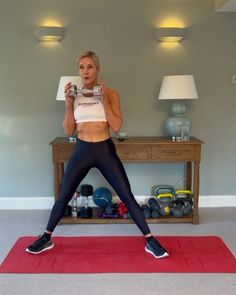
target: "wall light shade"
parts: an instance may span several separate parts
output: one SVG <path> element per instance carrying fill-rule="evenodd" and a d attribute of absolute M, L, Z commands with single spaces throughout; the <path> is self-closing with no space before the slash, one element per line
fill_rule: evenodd
<path fill-rule="evenodd" d="M 156 31 L 156 37 L 159 41 L 166 42 L 176 42 L 181 41 L 184 37 L 184 28 L 180 28 L 164 27 L 165 28 L 161 27 L 163 28 L 157 28 Z"/>
<path fill-rule="evenodd" d="M 77 86 L 77 88 L 82 88 L 82 81 L 80 76 L 61 76 L 60 79 L 57 93 L 56 100 L 61 101 L 65 101 L 65 92 L 64 94 L 65 85 L 69 82 L 73 83 L 72 84 Z"/>
<path fill-rule="evenodd" d="M 63 39 L 65 35 L 65 28 L 63 27 L 50 27 L 42 26 L 40 27 L 35 27 L 33 32 L 34 36 L 38 41 L 47 42 L 52 42 L 59 41 Z"/>

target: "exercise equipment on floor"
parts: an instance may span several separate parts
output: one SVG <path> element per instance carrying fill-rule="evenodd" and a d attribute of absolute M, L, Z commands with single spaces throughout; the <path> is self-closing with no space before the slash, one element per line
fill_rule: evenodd
<path fill-rule="evenodd" d="M 158 185 L 160 186 L 155 186 L 154 190 L 156 198 L 160 208 L 159 207 L 159 212 L 162 216 L 166 216 L 171 214 L 170 206 L 169 206 L 171 201 L 173 200 L 175 193 L 175 189 L 173 186 L 169 185 Z"/>
<path fill-rule="evenodd" d="M 96 206 L 104 208 L 108 202 L 112 202 L 112 194 L 110 190 L 108 188 L 104 187 L 99 187 L 94 190 L 92 198 L 95 205 L 98 205 Z"/>
<path fill-rule="evenodd" d="M 104 187 L 98 187 L 98 188 L 94 190 L 93 197 L 93 201 L 95 205 L 101 208 L 102 208 L 102 212 L 98 215 L 102 218 L 117 218 L 119 217 L 118 210 L 118 205 L 113 203 L 112 200 L 112 194 L 110 190 L 108 188 Z"/>
<path fill-rule="evenodd" d="M 191 210 L 192 212 L 193 204 L 193 196 L 192 191 L 188 190 L 176 190 L 175 196 L 175 200 L 173 200 L 170 204 L 171 213 L 176 217 L 181 217 L 190 214 Z"/>
<path fill-rule="evenodd" d="M 103 209 L 103 212 L 98 215 L 102 218 L 117 218 L 119 217 L 118 210 L 118 204 L 110 202 L 107 202 Z"/>
<path fill-rule="evenodd" d="M 175 217 L 179 218 L 184 216 L 190 214 L 193 208 L 193 194 L 191 190 L 176 190 L 174 186 L 168 185 L 156 185 L 152 187 L 152 193 L 156 197 L 157 202 L 159 206 L 159 209 L 156 207 L 157 215 L 155 215 L 155 211 L 154 209 L 154 214 L 152 214 L 152 218 L 159 218 L 158 213 L 162 216 L 172 215 Z M 153 199 L 156 199 L 154 198 L 150 198 L 148 202 L 151 208 L 155 205 Z M 158 217 L 153 217 L 156 216 Z"/>
<path fill-rule="evenodd" d="M 121 202 L 118 204 L 118 208 L 119 216 L 125 219 L 131 218 L 130 217 L 128 210 L 126 206 L 123 202 Z"/>
<path fill-rule="evenodd" d="M 83 184 L 85 185 L 81 185 L 80 192 L 81 197 L 84 197 L 85 201 L 84 202 L 84 206 L 80 208 L 80 217 L 86 219 L 92 218 L 93 214 L 93 210 L 90 206 L 89 208 L 89 202 L 88 197 L 93 195 L 93 186 L 89 184 Z"/>
<path fill-rule="evenodd" d="M 147 204 L 142 204 L 141 207 L 142 210 L 145 218 L 156 218 L 160 217 L 160 207 L 159 203 L 158 203 L 156 198 L 152 197 L 148 200 Z"/>
<path fill-rule="evenodd" d="M 151 218 L 151 212 L 150 207 L 146 204 L 142 204 L 141 207 L 142 210 L 145 218 L 148 219 L 146 218 Z"/>
<path fill-rule="evenodd" d="M 156 218 L 160 217 L 160 206 L 156 199 L 157 198 L 151 197 L 148 201 L 148 203 L 150 207 L 151 212 L 151 216 L 152 218 Z"/>

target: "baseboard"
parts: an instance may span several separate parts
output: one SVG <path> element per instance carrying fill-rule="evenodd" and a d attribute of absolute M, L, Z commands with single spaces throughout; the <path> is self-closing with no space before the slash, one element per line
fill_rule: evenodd
<path fill-rule="evenodd" d="M 5 210 L 17 210 L 17 209 L 22 210 L 33 209 L 31 210 L 38 209 L 38 210 L 45 209 L 50 209 L 53 205 L 54 201 L 54 197 L 0 197 L 0 210 L 4 209 Z"/>
<path fill-rule="evenodd" d="M 199 207 L 236 207 L 236 195 L 212 195 L 208 196 L 200 196 L 199 199 Z"/>
<path fill-rule="evenodd" d="M 50 209 L 53 205 L 54 201 L 54 197 L 0 197 L 0 210 L 28 210 L 26 209 L 37 210 Z M 199 207 L 236 207 L 236 195 L 212 195 L 208 196 L 199 196 Z M 141 204 L 146 202 L 150 196 L 136 196 L 137 201 Z M 95 206 L 90 197 L 89 202 L 91 206 Z M 114 200 L 118 199 L 114 196 Z"/>

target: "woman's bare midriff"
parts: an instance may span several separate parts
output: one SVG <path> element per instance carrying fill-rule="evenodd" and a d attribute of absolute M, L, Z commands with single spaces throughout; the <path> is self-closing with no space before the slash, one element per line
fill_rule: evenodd
<path fill-rule="evenodd" d="M 110 138 L 110 134 L 108 124 L 107 122 L 86 122 L 82 123 L 78 123 L 76 127 L 77 129 L 77 135 L 79 139 L 89 142 L 97 142 L 105 140 L 109 138 Z"/>

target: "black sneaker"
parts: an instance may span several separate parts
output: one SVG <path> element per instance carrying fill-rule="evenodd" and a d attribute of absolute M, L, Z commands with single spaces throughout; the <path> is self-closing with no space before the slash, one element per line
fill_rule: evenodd
<path fill-rule="evenodd" d="M 151 254 L 156 258 L 163 258 L 169 256 L 169 255 L 166 249 L 162 247 L 160 243 L 158 241 L 153 238 L 153 239 L 150 240 L 145 247 L 145 251 Z"/>
<path fill-rule="evenodd" d="M 50 240 L 49 240 L 43 235 L 41 236 L 40 236 L 38 240 L 37 240 L 24 251 L 31 253 L 32 254 L 39 254 L 45 251 L 52 249 L 54 247 L 54 243 Z"/>

